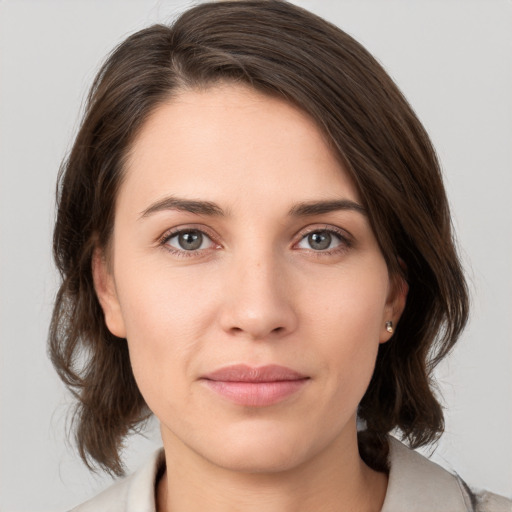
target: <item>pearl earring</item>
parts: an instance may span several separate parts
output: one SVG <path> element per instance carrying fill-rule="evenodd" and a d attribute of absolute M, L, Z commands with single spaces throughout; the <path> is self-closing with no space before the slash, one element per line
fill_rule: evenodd
<path fill-rule="evenodd" d="M 387 321 L 385 324 L 386 331 L 392 334 L 394 332 L 393 323 L 392 321 Z"/>

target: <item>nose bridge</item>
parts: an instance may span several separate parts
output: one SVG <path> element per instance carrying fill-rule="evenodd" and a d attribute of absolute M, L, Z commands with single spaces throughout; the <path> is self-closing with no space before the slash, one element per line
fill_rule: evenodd
<path fill-rule="evenodd" d="M 292 331 L 296 325 L 296 316 L 286 283 L 287 273 L 282 260 L 272 247 L 253 247 L 246 251 L 241 252 L 232 258 L 230 265 L 226 293 L 227 298 L 222 315 L 223 328 L 233 333 L 244 334 L 253 339 L 260 339 Z"/>

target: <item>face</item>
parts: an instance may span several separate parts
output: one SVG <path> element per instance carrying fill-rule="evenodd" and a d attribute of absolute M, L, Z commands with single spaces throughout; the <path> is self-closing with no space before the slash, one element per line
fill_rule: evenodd
<path fill-rule="evenodd" d="M 159 419 L 166 449 L 184 452 L 218 466 L 244 471 L 274 471 L 292 468 L 336 446 L 341 450 L 355 442 L 357 406 L 369 384 L 379 344 L 387 341 L 386 320 L 397 322 L 405 297 L 392 285 L 388 271 L 355 186 L 309 116 L 285 102 L 241 86 L 223 85 L 199 92 L 186 91 L 159 107 L 145 123 L 132 147 L 117 200 L 110 265 L 97 256 L 94 263 L 95 284 L 109 329 L 117 336 L 127 339 L 134 375 L 146 402 Z"/>

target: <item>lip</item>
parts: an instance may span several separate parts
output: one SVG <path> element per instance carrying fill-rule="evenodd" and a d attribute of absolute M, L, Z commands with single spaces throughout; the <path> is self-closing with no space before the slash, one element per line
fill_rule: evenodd
<path fill-rule="evenodd" d="M 218 369 L 202 377 L 201 381 L 210 389 L 224 398 L 236 404 L 251 407 L 262 407 L 272 405 L 282 401 L 301 390 L 310 378 L 287 367 L 276 365 L 270 365 L 259 367 L 253 367 L 246 365 L 233 365 Z"/>

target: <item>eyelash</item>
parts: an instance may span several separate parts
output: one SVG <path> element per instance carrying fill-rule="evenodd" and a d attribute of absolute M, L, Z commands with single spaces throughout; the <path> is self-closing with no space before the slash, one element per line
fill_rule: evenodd
<path fill-rule="evenodd" d="M 307 249 L 308 253 L 316 257 L 330 256 L 332 255 L 341 254 L 345 252 L 353 246 L 353 241 L 348 233 L 338 228 L 328 225 L 321 228 L 307 229 L 299 233 L 299 241 L 293 244 L 296 245 L 313 233 L 326 233 L 335 236 L 339 241 L 339 245 L 331 249 L 325 250 L 321 250 Z"/>
<path fill-rule="evenodd" d="M 200 233 L 212 241 L 215 245 L 220 246 L 220 244 L 215 240 L 215 236 L 209 233 L 203 228 L 190 226 L 185 228 L 174 228 L 166 232 L 159 240 L 159 245 L 175 256 L 182 258 L 193 257 L 209 249 L 200 249 L 188 251 L 184 249 L 177 249 L 169 245 L 168 242 L 173 238 L 180 235 L 180 234 L 194 232 Z"/>
<path fill-rule="evenodd" d="M 346 232 L 331 226 L 323 226 L 325 227 L 306 230 L 299 233 L 299 240 L 293 244 L 295 246 L 313 233 L 326 233 L 335 236 L 340 242 L 338 246 L 328 250 L 304 249 L 316 257 L 328 256 L 345 252 L 353 246 L 353 242 Z M 194 257 L 210 249 L 198 249 L 188 251 L 184 249 L 177 249 L 167 244 L 171 239 L 184 233 L 197 232 L 207 237 L 211 242 L 219 247 L 222 245 L 215 240 L 215 236 L 209 233 L 203 228 L 191 227 L 182 228 L 174 228 L 166 232 L 159 240 L 159 245 L 175 256 L 182 258 Z"/>

